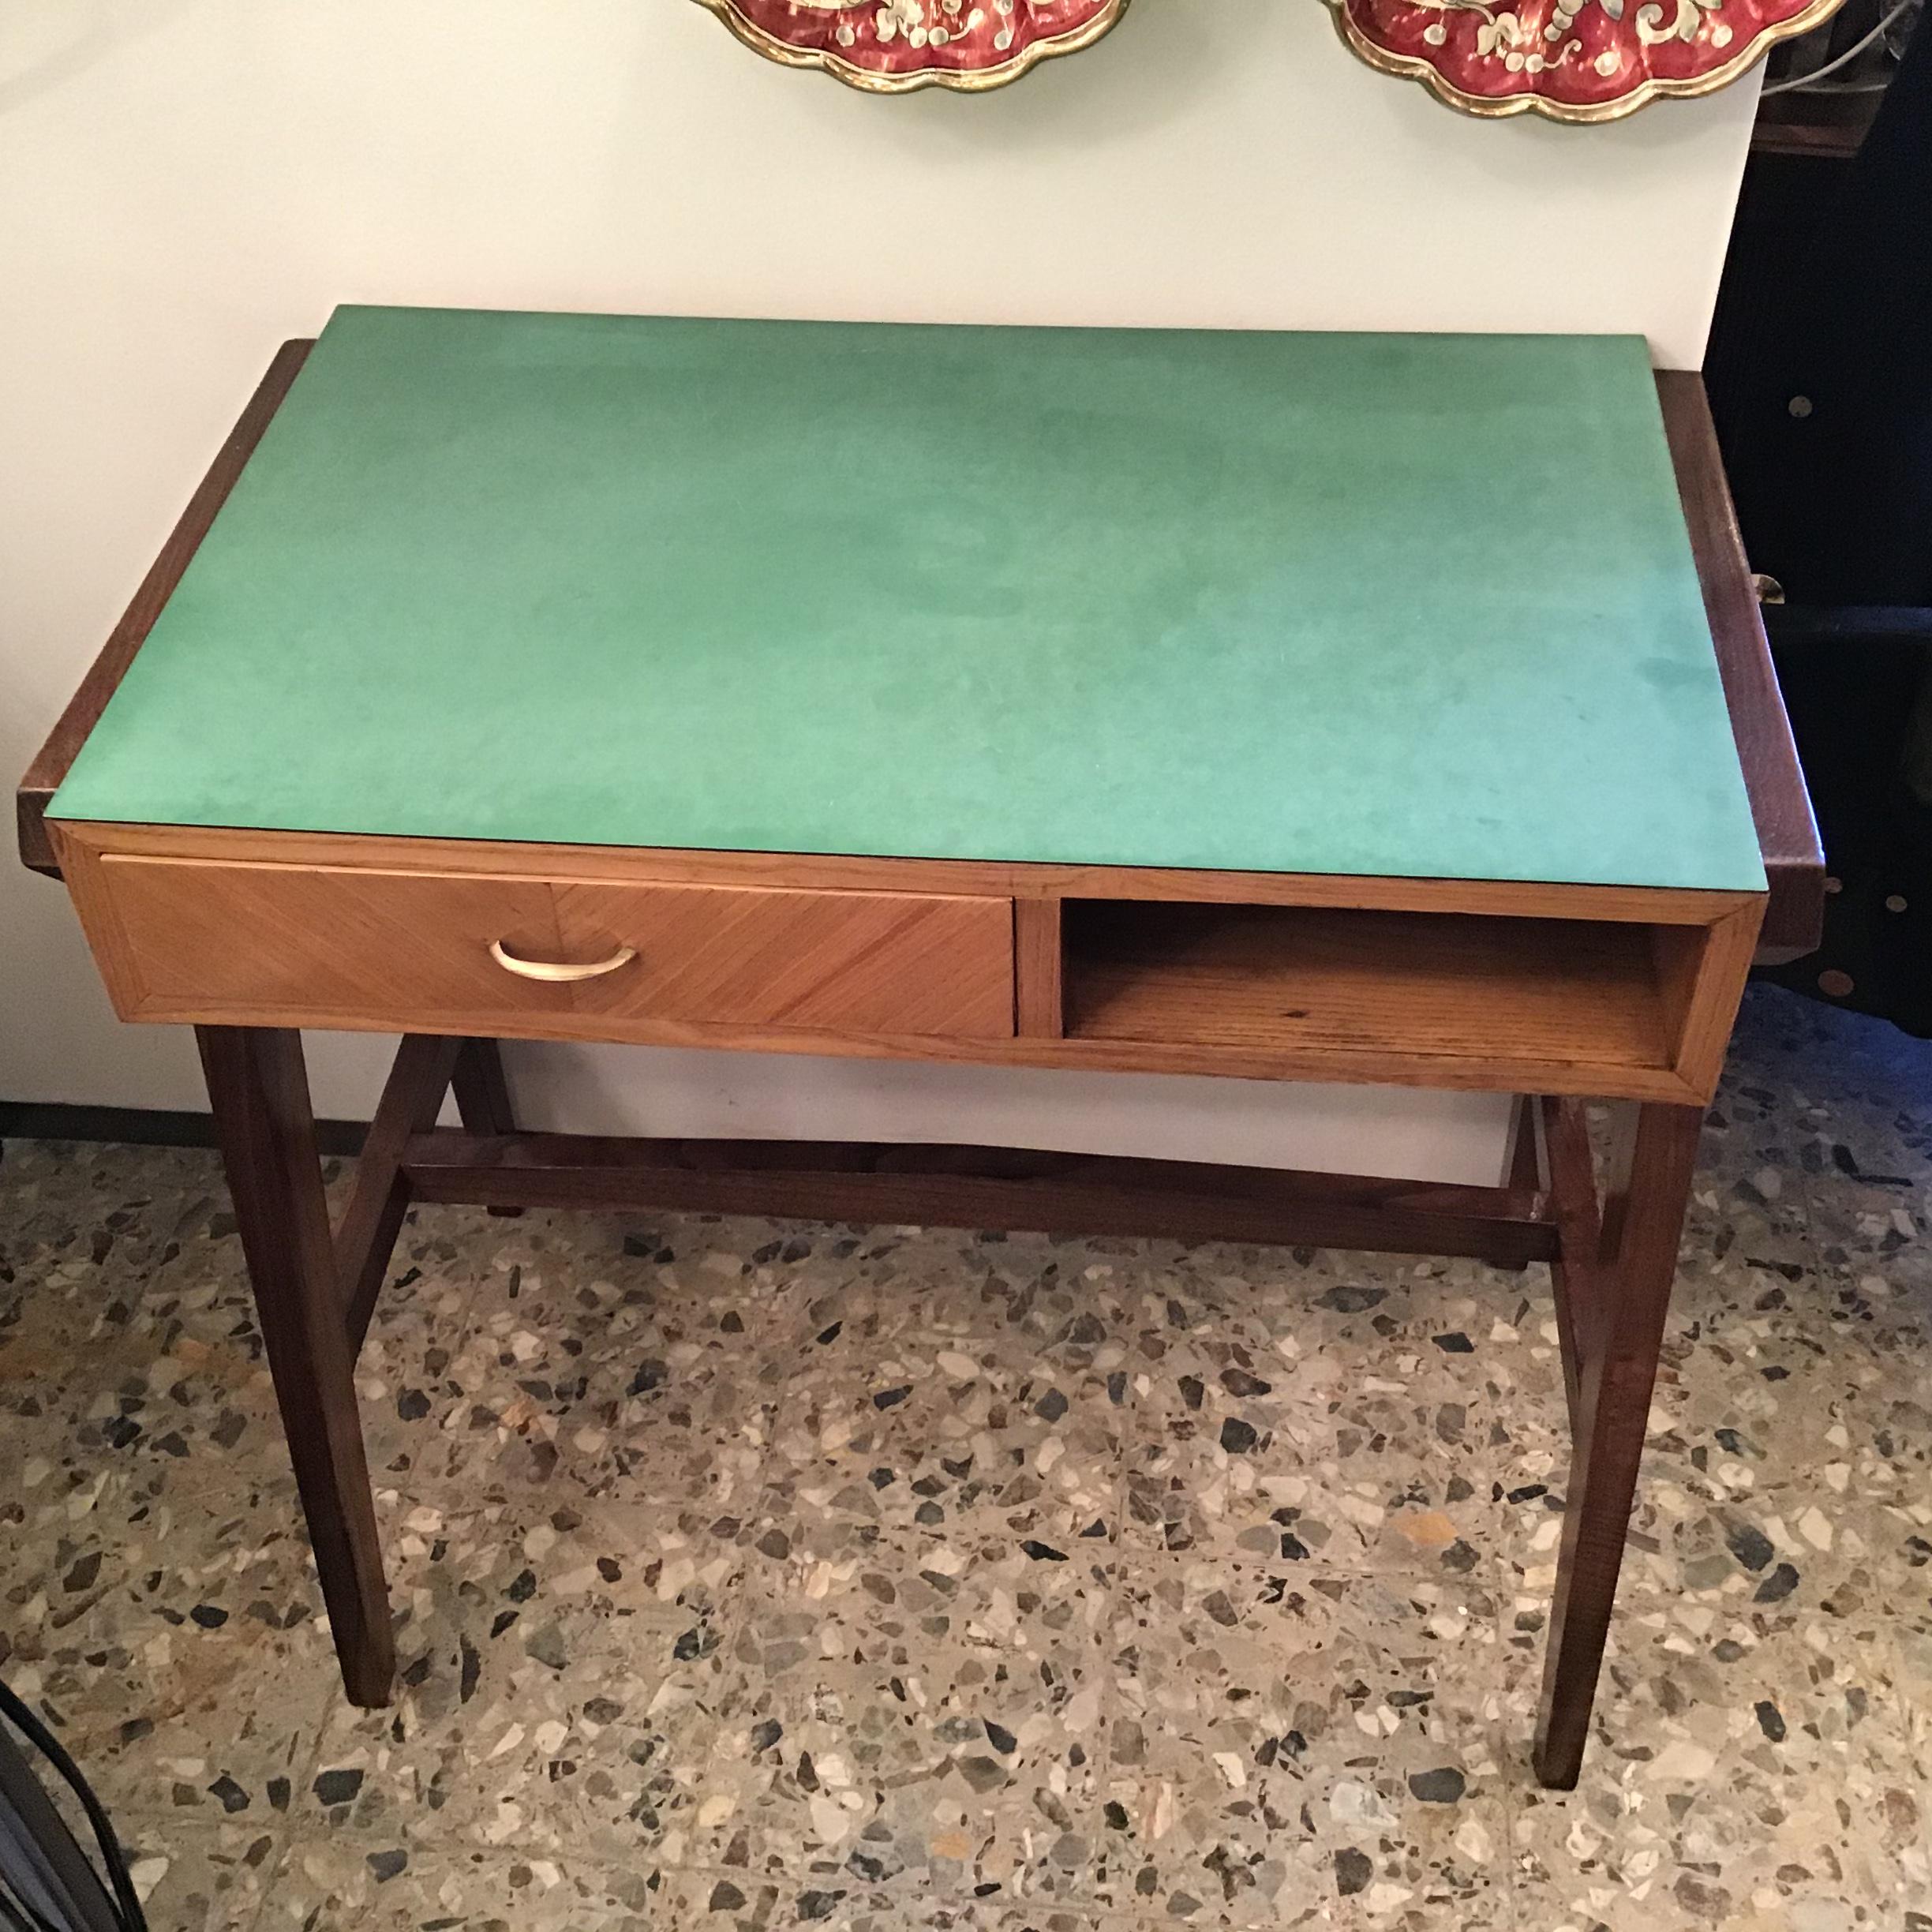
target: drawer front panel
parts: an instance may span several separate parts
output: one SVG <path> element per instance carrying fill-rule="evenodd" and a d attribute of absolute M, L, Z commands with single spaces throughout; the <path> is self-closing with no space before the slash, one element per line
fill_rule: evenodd
<path fill-rule="evenodd" d="M 653 1024 L 1009 1039 L 1014 1031 L 1011 901 L 995 897 L 624 884 L 108 856 L 100 864 L 97 890 L 77 896 L 122 1016 L 515 1033 L 521 1020 L 545 1036 L 638 1038 Z M 524 977 L 492 957 L 492 943 L 515 960 L 568 966 L 631 956 L 606 974 L 574 982 Z"/>
<path fill-rule="evenodd" d="M 178 1008 L 288 1013 L 407 1015 L 455 1022 L 470 1013 L 541 1012 L 559 990 L 510 976 L 490 957 L 489 945 L 498 939 L 519 955 L 550 959 L 562 956 L 550 886 L 541 881 L 110 857 L 100 867 L 107 906 L 121 935 L 139 1017 L 167 1017 Z"/>
<path fill-rule="evenodd" d="M 1012 902 L 968 897 L 775 890 L 750 888 L 560 883 L 555 890 L 565 958 L 599 960 L 628 948 L 637 956 L 627 966 L 575 987 L 578 1010 L 630 1020 L 660 1016 L 691 1023 L 979 1038 L 1010 1038 L 1014 1031 Z"/>

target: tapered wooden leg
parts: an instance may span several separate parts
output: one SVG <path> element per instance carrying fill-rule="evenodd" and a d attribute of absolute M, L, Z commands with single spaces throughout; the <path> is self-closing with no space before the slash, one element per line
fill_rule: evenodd
<path fill-rule="evenodd" d="M 346 1687 L 350 1700 L 367 1708 L 389 1702 L 395 1668 L 394 1642 L 334 1251 L 299 1034 L 289 1030 L 205 1027 L 196 1029 L 215 1124 L 277 1395 Z"/>
<path fill-rule="evenodd" d="M 516 1131 L 499 1043 L 495 1039 L 473 1037 L 462 1042 L 452 1084 L 459 1113 L 466 1132 L 479 1135 L 511 1134 Z M 492 1216 L 515 1218 L 525 1211 L 520 1206 L 492 1204 L 485 1211 Z"/>
<path fill-rule="evenodd" d="M 1698 1107 L 1646 1103 L 1636 1110 L 1622 1147 L 1593 1253 L 1566 1250 L 1559 1294 L 1569 1302 L 1569 1318 L 1559 1325 L 1574 1385 L 1571 1468 L 1535 1751 L 1535 1769 L 1544 1785 L 1567 1789 L 1576 1784 L 1615 1596 L 1676 1264 L 1702 1115 Z"/>

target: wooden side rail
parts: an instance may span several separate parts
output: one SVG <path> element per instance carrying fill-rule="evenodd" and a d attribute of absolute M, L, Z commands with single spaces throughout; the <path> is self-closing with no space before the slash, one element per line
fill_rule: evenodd
<path fill-rule="evenodd" d="M 1825 871 L 1821 839 L 1778 683 L 1702 379 L 1696 372 L 1661 372 L 1657 378 L 1660 403 L 1769 889 L 1757 956 L 1765 963 L 1782 963 L 1816 949 L 1822 939 Z"/>
<path fill-rule="evenodd" d="M 439 1129 L 412 1137 L 402 1152 L 401 1172 L 414 1195 L 425 1200 L 503 1206 L 667 1210 L 1138 1237 L 1372 1249 L 1390 1252 L 1466 1256 L 1509 1267 L 1555 1257 L 1557 1237 L 1540 1195 L 1508 1190 L 1208 1164 L 966 1146 L 627 1139 L 551 1134 L 486 1136 Z"/>
<path fill-rule="evenodd" d="M 402 1039 L 359 1162 L 355 1187 L 332 1236 L 336 1291 L 352 1356 L 365 1337 L 404 1216 L 412 1200 L 518 1210 L 530 1207 L 714 1212 L 1186 1240 L 1225 1240 L 1470 1257 L 1509 1268 L 1560 1259 L 1558 1205 L 1520 1169 L 1508 1184 L 1492 1188 L 1222 1165 L 972 1146 L 605 1137 L 513 1132 L 495 1042 L 414 1035 Z M 460 1131 L 432 1124 L 453 1080 L 466 1124 Z"/>

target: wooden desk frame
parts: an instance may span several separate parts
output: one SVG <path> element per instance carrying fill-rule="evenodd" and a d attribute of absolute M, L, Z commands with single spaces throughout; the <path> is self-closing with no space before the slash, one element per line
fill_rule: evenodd
<path fill-rule="evenodd" d="M 368 1706 L 391 1696 L 395 1644 L 353 1380 L 354 1366 L 410 1202 L 680 1210 L 1339 1246 L 1552 1267 L 1574 1450 L 1534 1763 L 1548 1785 L 1576 1783 L 1611 1613 L 1702 1121 L 1751 957 L 1791 958 L 1815 945 L 1823 901 L 1823 858 L 1774 677 L 1698 377 L 1661 374 L 1659 395 L 1770 885 L 1768 895 L 531 847 L 48 822 L 46 807 L 305 360 L 309 343 L 285 343 L 136 597 L 18 789 L 19 844 L 27 865 L 66 879 L 122 1016 L 194 1024 L 271 1365 L 348 1694 Z M 616 1140 L 516 1132 L 496 1041 L 504 1036 L 624 1039 L 815 1052 L 1466 1087 L 1521 1094 L 1513 1159 L 1502 1185 L 1485 1188 L 978 1148 Z M 988 934 L 985 972 L 953 992 L 974 1022 L 945 1037 L 878 1020 L 828 1032 L 763 1010 L 739 1026 L 511 988 L 500 1005 L 425 1006 L 407 977 L 327 993 L 295 985 L 269 950 L 220 980 L 196 979 L 204 942 L 155 912 L 155 868 L 173 867 L 218 913 L 242 892 L 305 938 L 323 931 L 332 894 L 457 893 L 477 882 L 537 893 L 727 893 L 844 906 L 886 893 L 938 911 L 942 946 Z M 403 1032 L 343 1215 L 330 1226 L 298 1028 L 332 1025 Z M 1323 959 L 1323 995 L 1346 1008 L 1346 1026 L 1310 1027 L 1271 949 Z M 1615 1103 L 1619 1132 L 1601 1194 L 1583 1110 L 1589 1097 Z M 1578 1016 L 1563 1050 L 1534 1023 L 1567 1001 Z M 1372 969 L 1378 949 L 1421 963 L 1406 975 Z M 453 1087 L 462 1128 L 434 1125 Z"/>

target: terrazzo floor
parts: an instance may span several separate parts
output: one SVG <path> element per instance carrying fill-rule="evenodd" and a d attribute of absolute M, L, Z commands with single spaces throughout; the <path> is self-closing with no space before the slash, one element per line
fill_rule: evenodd
<path fill-rule="evenodd" d="M 724 1220 L 417 1211 L 358 1371 L 404 1663 L 395 1707 L 361 1713 L 341 1698 L 218 1167 L 201 1151 L 12 1142 L 0 1166 L 0 1672 L 58 1728 L 120 1821 L 157 1932 L 435 1929 L 1119 1932 L 1159 1926 L 1932 1931 L 1932 1047 L 1757 988 L 1709 1128 L 1596 1732 L 1576 1794 L 1540 1792 L 1526 1761 L 1566 1480 L 1559 1373 L 1545 1275 L 1334 1253 Z"/>

